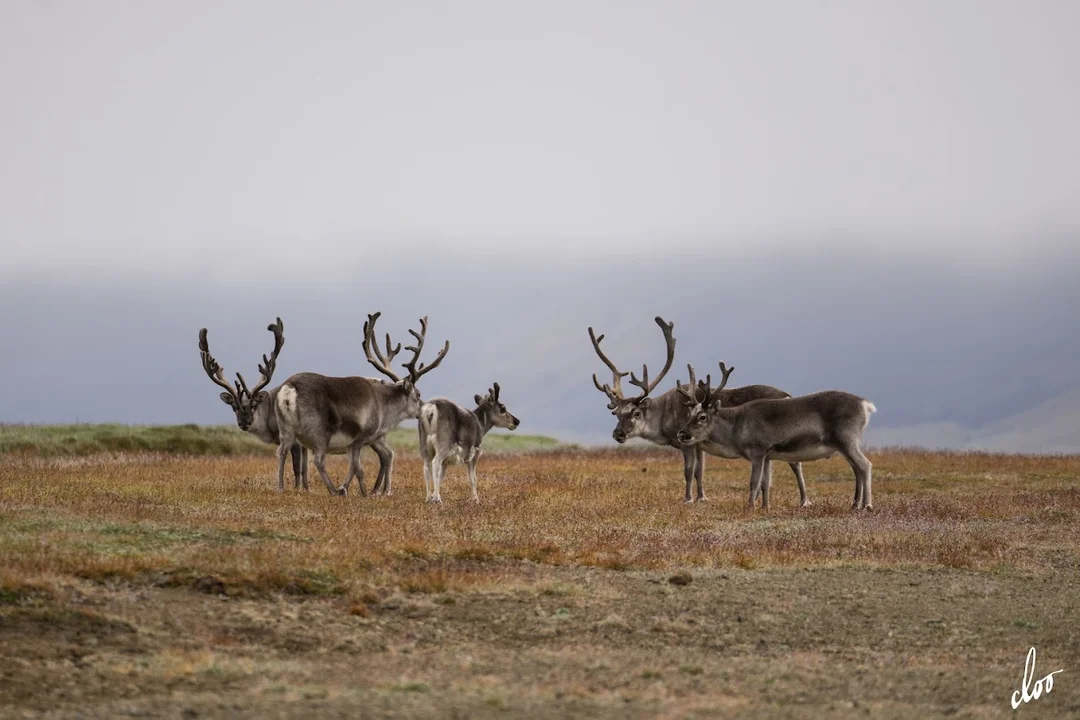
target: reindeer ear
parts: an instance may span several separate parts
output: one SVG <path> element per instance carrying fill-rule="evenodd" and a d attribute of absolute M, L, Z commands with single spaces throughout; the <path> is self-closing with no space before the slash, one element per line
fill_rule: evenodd
<path fill-rule="evenodd" d="M 479 394 L 475 394 L 474 397 L 475 402 L 479 405 L 483 404 L 484 400 Z"/>
<path fill-rule="evenodd" d="M 643 411 L 647 410 L 652 400 L 648 397 L 644 397 L 638 404 L 639 409 Z"/>
<path fill-rule="evenodd" d="M 268 395 L 267 391 L 261 391 L 256 394 L 253 400 L 252 406 L 254 410 L 257 406 L 267 399 Z"/>
<path fill-rule="evenodd" d="M 235 410 L 236 408 L 236 404 L 234 396 L 230 393 L 226 392 L 222 392 L 220 395 L 221 400 Z"/>

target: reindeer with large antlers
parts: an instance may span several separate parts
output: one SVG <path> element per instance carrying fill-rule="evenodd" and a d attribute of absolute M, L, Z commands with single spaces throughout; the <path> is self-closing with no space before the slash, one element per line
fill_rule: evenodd
<path fill-rule="evenodd" d="M 864 398 L 841 391 L 826 391 L 793 398 L 756 400 L 734 407 L 722 407 L 720 400 L 723 383 L 716 391 L 711 388 L 711 378 L 701 387 L 695 387 L 694 369 L 690 366 L 690 384 L 688 388 L 677 386 L 691 415 L 678 434 L 679 441 L 689 448 L 704 444 L 718 448 L 727 456 L 746 458 L 752 464 L 748 507 L 753 508 L 757 495 L 761 493 L 763 510 L 768 508 L 771 459 L 798 462 L 824 459 L 840 453 L 852 467 L 856 481 L 853 509 L 872 510 L 871 479 L 871 464 L 861 450 L 861 437 L 876 407 Z"/>
<path fill-rule="evenodd" d="M 274 334 L 274 348 L 269 357 L 264 354 L 262 364 L 258 367 L 261 377 L 254 390 L 249 390 L 239 371 L 233 388 L 225 379 L 223 369 L 209 351 L 207 328 L 202 328 L 199 333 L 199 347 L 204 371 L 214 383 L 226 390 L 219 397 L 234 410 L 238 427 L 243 431 L 251 433 L 263 441 L 278 446 L 280 442 L 276 413 L 274 409 L 279 388 L 263 391 L 264 386 L 268 385 L 276 368 L 277 359 L 284 343 L 282 318 L 278 318 L 266 328 Z M 308 489 L 308 451 L 300 443 L 294 443 L 290 448 L 294 474 L 294 487 Z M 380 459 L 379 482 L 384 482 L 383 478 L 388 472 L 392 458 L 392 451 L 381 439 L 369 444 Z M 282 479 L 278 490 L 284 490 Z"/>
<path fill-rule="evenodd" d="M 708 443 L 685 445 L 679 441 L 678 434 L 690 416 L 690 411 L 676 387 L 655 398 L 649 396 L 669 370 L 674 360 L 675 340 L 673 336 L 673 325 L 656 316 L 655 321 L 663 332 L 667 353 L 665 366 L 653 381 L 649 381 L 647 366 L 643 366 L 641 380 L 631 373 L 620 371 L 599 347 L 605 335 L 597 336 L 590 326 L 589 333 L 595 352 L 612 373 L 612 384 L 601 384 L 594 373 L 593 384 L 609 398 L 608 407 L 619 420 L 612 436 L 620 444 L 634 437 L 640 437 L 660 445 L 678 448 L 682 451 L 684 462 L 685 502 L 692 502 L 691 487 L 696 480 L 696 500 L 707 500 L 703 487 L 704 453 L 727 458 L 740 457 L 725 453 L 723 449 Z M 776 397 L 791 397 L 788 393 L 767 385 L 754 385 L 725 391 L 723 402 L 729 405 L 741 404 L 754 399 Z M 798 483 L 802 506 L 811 504 L 806 494 L 801 468 L 796 462 L 791 466 Z M 630 383 L 641 389 L 642 393 L 630 398 L 624 396 L 620 380 L 630 374 Z M 733 369 L 720 364 L 725 383 Z"/>
<path fill-rule="evenodd" d="M 361 377 L 329 377 L 313 373 L 300 373 L 292 376 L 283 383 L 277 395 L 275 409 L 281 436 L 278 452 L 279 462 L 279 484 L 283 484 L 285 461 L 292 443 L 298 441 L 312 452 L 315 466 L 330 493 L 345 495 L 352 480 L 360 471 L 359 453 L 364 446 L 380 440 L 403 420 L 420 416 L 421 400 L 416 384 L 420 377 L 434 369 L 441 363 L 449 349 L 449 340 L 431 364 L 417 366 L 427 333 L 427 317 L 420 319 L 421 332 L 409 331 L 416 339 L 416 345 L 405 347 L 414 355 L 404 366 L 409 374 L 403 379 L 389 366 L 401 349 L 400 344 L 394 349 L 388 333 L 386 339 L 386 355 L 382 354 L 375 339 L 375 324 L 381 313 L 374 313 L 364 325 L 364 350 L 369 363 L 393 381 L 388 383 Z M 349 458 L 349 467 L 344 485 L 338 490 L 325 471 L 325 455 L 332 450 L 345 450 Z M 386 493 L 390 491 L 390 468 L 383 477 L 382 473 L 374 489 L 378 491 L 381 482 Z M 361 477 L 360 495 L 367 494 Z"/>

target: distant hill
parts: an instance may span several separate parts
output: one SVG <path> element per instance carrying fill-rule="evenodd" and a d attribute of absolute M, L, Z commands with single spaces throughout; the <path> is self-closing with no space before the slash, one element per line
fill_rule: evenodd
<path fill-rule="evenodd" d="M 1080 453 L 1080 386 L 1060 396 L 977 429 L 965 429 L 953 423 L 928 423 L 899 427 L 874 428 L 872 422 L 866 433 L 866 444 L 880 446 L 895 445 L 925 447 L 931 449 L 961 449 L 1024 453 L 1068 454 Z"/>
<path fill-rule="evenodd" d="M 84 456 L 104 452 L 156 452 L 187 455 L 272 455 L 276 448 L 233 426 L 202 426 L 196 425 L 140 426 L 117 424 L 44 425 L 0 424 L 0 456 L 11 454 L 38 457 Z M 486 436 L 483 447 L 488 454 L 542 451 L 563 447 L 559 441 L 549 437 L 496 431 Z M 417 449 L 418 443 L 416 427 L 400 427 L 389 432 L 388 443 L 396 450 L 409 452 Z"/>

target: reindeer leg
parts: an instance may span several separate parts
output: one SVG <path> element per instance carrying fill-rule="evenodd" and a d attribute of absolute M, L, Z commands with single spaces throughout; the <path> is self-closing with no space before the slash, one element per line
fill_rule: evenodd
<path fill-rule="evenodd" d="M 355 448 L 351 445 L 346 452 L 349 463 L 347 474 L 341 490 L 341 494 L 346 495 L 354 477 L 359 481 L 359 491 L 360 495 L 366 497 L 367 494 L 365 485 L 364 476 L 360 454 L 362 446 Z"/>
<path fill-rule="evenodd" d="M 291 438 L 287 438 L 283 435 L 279 444 L 277 452 L 278 458 L 278 489 L 279 493 L 284 493 L 284 477 L 286 458 L 289 454 L 293 443 Z"/>
<path fill-rule="evenodd" d="M 684 502 L 689 503 L 693 502 L 691 492 L 695 469 L 696 461 L 696 446 L 681 446 L 684 460 L 684 467 L 685 489 Z"/>
<path fill-rule="evenodd" d="M 382 444 L 385 452 L 385 474 L 383 486 L 383 493 L 388 496 L 392 494 L 392 474 L 395 455 L 394 451 L 388 445 Z"/>
<path fill-rule="evenodd" d="M 301 445 L 301 457 L 302 479 L 302 486 L 305 492 L 309 491 L 309 471 L 310 451 L 305 447 Z"/>
<path fill-rule="evenodd" d="M 292 460 L 292 465 L 294 473 L 294 489 L 300 489 L 301 485 L 301 466 L 302 446 L 298 443 L 294 443 L 290 448 L 290 452 Z"/>
<path fill-rule="evenodd" d="M 358 489 L 361 496 L 366 497 L 368 493 L 365 484 L 361 453 L 364 445 L 356 445 L 350 449 L 350 464 L 355 468 L 355 477 L 358 482 Z"/>
<path fill-rule="evenodd" d="M 769 510 L 769 503 L 772 473 L 772 464 L 769 459 L 764 460 L 762 475 L 762 510 Z"/>
<path fill-rule="evenodd" d="M 695 447 L 696 453 L 696 459 L 694 475 L 696 482 L 696 501 L 701 502 L 707 500 L 703 488 L 703 476 L 705 460 L 705 454 L 700 445 Z"/>
<path fill-rule="evenodd" d="M 838 449 L 851 466 L 855 476 L 855 491 L 852 510 L 856 510 L 864 507 L 868 504 L 865 497 L 866 479 L 869 473 L 870 465 L 869 461 L 862 453 L 857 444 L 850 442 Z"/>
<path fill-rule="evenodd" d="M 325 448 L 312 449 L 313 457 L 313 462 L 321 477 L 329 493 L 336 496 L 344 496 L 347 492 L 346 487 L 337 488 L 328 476 L 325 465 L 326 452 Z"/>
<path fill-rule="evenodd" d="M 374 445 L 369 445 L 378 458 L 379 460 L 379 467 L 376 478 L 371 490 L 371 495 L 378 495 L 382 490 L 384 483 L 384 464 L 383 459 Z"/>
<path fill-rule="evenodd" d="M 445 472 L 444 459 L 440 454 L 436 453 L 432 461 L 433 487 L 433 493 L 431 501 L 437 503 L 441 503 L 441 481 Z"/>
<path fill-rule="evenodd" d="M 810 506 L 813 504 L 808 497 L 801 465 L 801 463 L 788 463 L 795 476 L 797 483 L 800 496 L 800 507 L 806 507 Z"/>
<path fill-rule="evenodd" d="M 379 458 L 380 464 L 378 477 L 372 491 L 374 495 L 381 490 L 382 494 L 387 495 L 391 495 L 391 473 L 393 464 L 394 452 L 381 439 L 370 446 Z"/>
<path fill-rule="evenodd" d="M 365 484 L 365 475 L 362 464 L 362 447 L 357 447 L 355 450 L 354 457 L 351 461 L 355 467 L 355 478 L 358 483 L 358 488 L 360 495 L 366 497 L 368 493 Z"/>
<path fill-rule="evenodd" d="M 872 511 L 871 480 L 872 464 L 862 452 L 857 441 L 848 443 L 841 451 L 853 469 L 856 480 L 856 494 L 852 509 L 864 509 Z"/>
<path fill-rule="evenodd" d="M 468 465 L 469 479 L 470 479 L 472 494 L 472 500 L 477 503 L 480 503 L 477 490 L 477 482 L 476 467 L 482 451 L 479 447 L 474 448 L 471 460 Z"/>
<path fill-rule="evenodd" d="M 432 487 L 433 483 L 431 460 L 430 458 L 423 458 L 423 469 L 425 488 L 425 502 L 431 502 L 433 493 Z"/>
<path fill-rule="evenodd" d="M 753 510 L 757 496 L 760 491 L 764 466 L 764 460 L 760 458 L 751 459 L 751 469 L 750 488 L 748 504 L 748 509 Z"/>

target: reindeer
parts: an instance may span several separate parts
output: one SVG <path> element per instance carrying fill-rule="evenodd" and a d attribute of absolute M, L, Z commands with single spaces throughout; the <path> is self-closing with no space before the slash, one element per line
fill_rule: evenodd
<path fill-rule="evenodd" d="M 758 493 L 762 495 L 762 508 L 767 510 L 771 478 L 769 460 L 776 459 L 792 462 L 803 462 L 829 458 L 839 451 L 852 467 L 856 481 L 853 509 L 872 510 L 871 479 L 871 463 L 859 448 L 862 434 L 876 408 L 870 401 L 849 393 L 832 390 L 792 398 L 755 400 L 735 407 L 722 407 L 719 397 L 727 377 L 715 391 L 711 387 L 711 378 L 707 378 L 701 393 L 694 386 L 694 374 L 691 366 L 691 385 L 686 388 L 677 383 L 677 388 L 689 412 L 689 418 L 678 434 L 678 440 L 687 447 L 713 446 L 728 456 L 743 457 L 752 463 L 748 506 L 753 509 Z"/>
<path fill-rule="evenodd" d="M 486 434 L 494 427 L 515 430 L 520 424 L 520 420 L 506 410 L 506 406 L 499 400 L 500 386 L 496 381 L 485 396 L 475 395 L 476 409 L 471 411 L 461 407 L 449 400 L 438 398 L 424 404 L 421 409 L 418 423 L 420 452 L 424 463 L 425 494 L 428 502 L 441 503 L 441 484 L 446 464 L 462 462 L 467 465 L 473 501 L 478 503 L 476 466 L 482 453 L 481 444 Z"/>
<path fill-rule="evenodd" d="M 402 348 L 400 342 L 395 349 L 386 334 L 386 355 L 382 354 L 374 337 L 375 324 L 381 313 L 376 312 L 365 322 L 363 347 L 368 361 L 394 382 L 388 383 L 361 377 L 329 377 L 313 373 L 300 373 L 292 376 L 283 383 L 277 395 L 275 409 L 280 430 L 279 456 L 279 485 L 283 484 L 285 460 L 293 443 L 298 441 L 312 452 L 315 466 L 330 494 L 345 495 L 354 476 L 360 477 L 359 494 L 367 496 L 360 471 L 359 453 L 364 446 L 380 440 L 403 420 L 420 416 L 421 400 L 416 385 L 420 377 L 434 369 L 441 363 L 449 349 L 449 340 L 430 365 L 418 364 L 427 334 L 427 316 L 420 319 L 421 331 L 409 330 L 416 340 L 416 345 L 404 348 L 414 353 L 412 359 L 404 365 L 409 375 L 402 380 L 391 368 L 391 363 Z M 336 449 L 347 450 L 349 466 L 344 485 L 339 490 L 326 474 L 325 459 L 327 452 Z M 390 493 L 390 468 L 376 483 L 375 492 L 384 481 L 383 491 Z"/>
<path fill-rule="evenodd" d="M 594 373 L 593 384 L 609 398 L 608 407 L 619 420 L 612 436 L 620 444 L 633 437 L 641 437 L 659 445 L 675 447 L 683 451 L 686 503 L 694 502 L 691 495 L 692 482 L 696 479 L 696 500 L 701 501 L 707 500 L 703 487 L 704 453 L 730 458 L 738 456 L 724 454 L 721 449 L 708 443 L 697 446 L 687 446 L 679 442 L 677 435 L 690 417 L 689 411 L 675 387 L 656 398 L 648 397 L 669 370 L 674 360 L 675 340 L 673 336 L 673 323 L 667 323 L 659 316 L 654 319 L 664 335 L 667 352 L 666 363 L 658 377 L 649 383 L 647 366 L 643 365 L 641 380 L 629 373 L 620 371 L 599 347 L 605 335 L 596 336 L 592 326 L 588 330 L 595 352 L 611 371 L 613 378 L 611 385 L 601 384 Z M 788 393 L 768 385 L 753 385 L 727 391 L 723 398 L 725 406 L 742 404 L 758 398 L 791 397 Z M 798 484 L 801 505 L 810 505 L 800 464 L 791 463 Z M 642 393 L 627 399 L 622 392 L 621 379 L 630 374 L 630 383 L 640 388 Z M 721 363 L 721 369 L 726 379 L 734 370 Z"/>
<path fill-rule="evenodd" d="M 277 446 L 281 443 L 274 406 L 279 388 L 261 391 L 269 383 L 276 366 L 276 361 L 284 342 L 282 321 L 280 317 L 266 328 L 274 334 L 275 344 L 270 356 L 263 355 L 263 364 L 258 367 L 262 378 L 253 391 L 249 391 L 239 371 L 233 388 L 224 378 L 223 369 L 209 351 L 206 327 L 199 331 L 199 347 L 204 370 L 211 380 L 226 390 L 219 397 L 235 412 L 237 425 L 241 430 L 252 434 L 264 442 Z M 297 442 L 290 447 L 294 476 L 294 488 L 308 490 L 308 450 Z M 385 484 L 389 486 L 389 470 L 393 455 L 389 447 L 381 439 L 369 444 L 380 459 L 379 479 L 377 485 L 386 474 Z M 283 482 L 279 486 L 279 491 L 284 491 Z"/>

